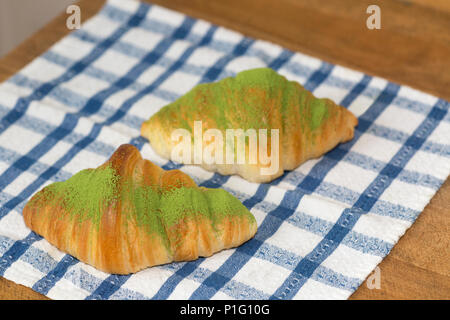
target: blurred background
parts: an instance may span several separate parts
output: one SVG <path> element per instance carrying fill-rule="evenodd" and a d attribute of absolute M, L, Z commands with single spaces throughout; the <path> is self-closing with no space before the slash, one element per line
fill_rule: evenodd
<path fill-rule="evenodd" d="M 52 19 L 62 12 L 66 10 L 67 6 L 77 1 L 73 0 L 0 0 L 0 58 L 42 27 Z"/>

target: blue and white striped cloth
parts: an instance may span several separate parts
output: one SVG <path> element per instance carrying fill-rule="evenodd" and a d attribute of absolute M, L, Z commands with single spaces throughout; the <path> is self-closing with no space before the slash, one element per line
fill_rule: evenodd
<path fill-rule="evenodd" d="M 110 0 L 98 14 L 0 86 L 0 275 L 55 299 L 345 299 L 359 286 L 411 225 L 450 173 L 450 126 L 449 103 L 433 96 L 291 51 L 270 43 L 245 37 L 238 33 L 156 6 L 151 6 L 131 0 Z M 238 197 L 255 216 L 259 227 L 255 238 L 236 249 L 223 251 L 208 258 L 150 268 L 130 276 L 111 275 L 99 271 L 60 251 L 25 227 L 21 212 L 28 199 L 45 185 L 68 178 L 80 170 L 101 165 L 121 143 L 131 143 L 141 149 L 143 156 L 167 169 L 179 166 L 158 156 L 139 134 L 141 123 L 160 108 L 186 92 L 197 83 L 214 81 L 243 70 L 268 65 L 292 80 L 296 80 L 320 97 L 328 97 L 351 110 L 360 120 L 353 140 L 336 148 L 319 159 L 310 161 L 269 184 L 250 183 L 236 176 L 220 176 L 194 166 L 180 167 L 203 186 L 226 189 Z"/>

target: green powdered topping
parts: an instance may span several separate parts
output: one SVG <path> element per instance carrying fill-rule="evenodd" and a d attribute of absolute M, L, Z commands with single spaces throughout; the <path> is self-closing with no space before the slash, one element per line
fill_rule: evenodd
<path fill-rule="evenodd" d="M 311 103 L 311 119 L 310 124 L 311 130 L 314 130 L 319 127 L 323 120 L 327 118 L 328 114 L 328 109 L 326 105 L 326 103 L 324 99 L 313 99 Z"/>
<path fill-rule="evenodd" d="M 222 189 L 205 189 L 204 194 L 206 198 L 210 208 L 212 215 L 211 217 L 214 222 L 217 223 L 225 216 L 234 215 L 244 215 L 248 217 L 251 221 L 256 222 L 253 216 L 241 202 L 226 191 Z"/>
<path fill-rule="evenodd" d="M 81 222 L 87 219 L 92 220 L 97 226 L 100 221 L 102 214 L 108 207 L 114 203 L 117 198 L 117 187 L 118 178 L 113 169 L 109 167 L 94 170 L 92 169 L 83 170 L 73 176 L 65 182 L 57 182 L 50 185 L 45 188 L 30 201 L 32 205 L 40 203 L 44 204 L 58 205 L 63 207 L 67 213 Z"/>
<path fill-rule="evenodd" d="M 163 194 L 161 200 L 160 213 L 165 225 L 169 227 L 175 224 L 182 219 L 195 214 L 211 220 L 213 226 L 217 225 L 225 216 L 240 216 L 244 215 L 251 219 L 254 219 L 247 209 L 239 201 L 226 191 L 221 189 L 210 189 L 188 188 L 183 187 L 174 189 Z"/>
<path fill-rule="evenodd" d="M 126 217 L 125 223 L 132 219 L 149 234 L 159 236 L 165 245 L 170 249 L 170 244 L 167 232 L 170 228 L 190 218 L 196 219 L 202 217 L 209 219 L 214 230 L 224 217 L 231 216 L 244 216 L 254 222 L 254 217 L 237 199 L 224 190 L 193 187 L 185 187 L 181 185 L 171 188 L 162 188 L 158 186 L 145 186 L 134 184 L 132 180 L 126 181 L 116 175 L 115 170 L 108 166 L 100 168 L 83 170 L 64 182 L 57 182 L 46 187 L 31 199 L 29 205 L 34 206 L 58 206 L 64 208 L 64 212 L 80 222 L 90 219 L 96 227 L 100 227 L 102 217 L 106 209 L 115 210 Z M 121 208 L 117 208 L 120 203 Z"/>
<path fill-rule="evenodd" d="M 121 194 L 121 199 L 122 209 L 121 213 L 127 216 L 126 221 L 134 218 L 138 226 L 143 228 L 148 233 L 154 235 L 158 235 L 166 246 L 166 247 L 170 247 L 170 243 L 166 231 L 165 225 L 160 216 L 159 209 L 161 202 L 159 192 L 154 187 L 144 186 L 135 186 L 129 182 L 124 184 Z"/>
<path fill-rule="evenodd" d="M 169 227 L 174 225 L 188 216 L 194 214 L 203 215 L 210 219 L 209 207 L 204 195 L 201 191 L 195 188 L 190 188 L 183 187 L 179 188 L 176 188 L 162 194 L 160 211 L 161 217 L 164 221 L 165 225 Z"/>
<path fill-rule="evenodd" d="M 290 81 L 270 68 L 259 68 L 244 71 L 239 73 L 234 77 L 229 77 L 214 83 L 202 84 L 198 85 L 177 100 L 161 109 L 152 118 L 161 120 L 168 129 L 184 128 L 192 132 L 194 121 L 203 120 L 203 129 L 216 128 L 222 130 L 235 128 L 248 129 L 280 129 L 284 131 L 286 126 L 291 130 L 297 126 L 306 127 L 311 131 L 318 129 L 323 120 L 327 118 L 328 108 L 333 106 L 324 103 L 323 99 L 318 99 L 296 82 Z M 299 119 L 294 113 L 300 114 L 300 123 L 292 124 L 292 118 Z"/>

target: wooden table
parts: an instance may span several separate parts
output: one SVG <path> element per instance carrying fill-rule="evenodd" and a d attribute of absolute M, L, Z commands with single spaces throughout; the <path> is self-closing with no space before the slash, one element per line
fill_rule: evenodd
<path fill-rule="evenodd" d="M 450 101 L 450 0 L 383 0 L 324 0 L 320 1 L 298 0 L 189 0 L 154 0 L 153 2 L 238 31 L 252 37 L 269 40 L 291 49 L 315 56 L 330 62 L 350 67 L 428 92 Z M 379 266 L 381 271 L 381 289 L 369 289 L 364 282 L 350 299 L 450 299 L 450 178 L 445 183 L 413 225 Z M 66 14 L 62 13 L 44 28 L 28 39 L 0 61 L 0 81 L 5 80 L 46 50 L 59 39 L 70 32 L 65 26 Z M 45 299 L 47 298 L 29 289 L 0 277 L 0 299 Z M 381 30 L 369 30 L 366 26 L 366 9 L 372 3 L 381 7 Z M 81 0 L 79 4 L 84 20 L 95 14 L 103 4 L 103 0 Z"/>

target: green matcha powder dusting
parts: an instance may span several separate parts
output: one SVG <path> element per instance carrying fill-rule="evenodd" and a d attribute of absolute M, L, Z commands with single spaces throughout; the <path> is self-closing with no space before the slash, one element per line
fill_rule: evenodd
<path fill-rule="evenodd" d="M 194 121 L 203 119 L 197 119 L 199 115 L 204 119 L 211 119 L 215 122 L 211 126 L 223 130 L 232 128 L 253 129 L 273 129 L 276 122 L 277 113 L 281 118 L 282 130 L 288 122 L 288 118 L 298 112 L 301 116 L 301 123 L 296 125 L 306 126 L 312 131 L 318 129 L 323 121 L 327 118 L 331 101 L 324 99 L 315 98 L 312 94 L 297 83 L 290 81 L 270 68 L 257 68 L 240 72 L 234 77 L 228 77 L 214 83 L 199 84 L 190 91 L 172 103 L 161 109 L 154 117 L 164 120 L 169 127 L 184 128 L 192 132 Z"/>
<path fill-rule="evenodd" d="M 167 229 L 188 218 L 204 217 L 209 219 L 214 230 L 224 217 L 231 216 L 244 216 L 254 222 L 254 217 L 239 201 L 226 191 L 221 189 L 211 189 L 192 187 L 182 187 L 163 190 L 158 186 L 146 186 L 136 185 L 131 181 L 120 181 L 113 168 L 107 166 L 103 168 L 82 170 L 66 181 L 53 183 L 34 196 L 28 205 L 35 206 L 62 206 L 64 212 L 80 222 L 91 220 L 96 227 L 100 227 L 102 215 L 108 208 L 116 209 L 117 204 L 121 204 L 120 213 L 127 216 L 126 222 L 133 218 L 148 234 L 160 236 L 165 245 L 168 245 Z"/>

